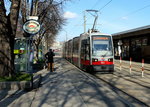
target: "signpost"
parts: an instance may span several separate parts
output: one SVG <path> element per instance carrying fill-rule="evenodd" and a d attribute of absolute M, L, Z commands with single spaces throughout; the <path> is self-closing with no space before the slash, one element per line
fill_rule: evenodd
<path fill-rule="evenodd" d="M 23 26 L 24 31 L 29 34 L 32 35 L 33 35 L 37 34 L 40 30 L 40 25 L 38 21 L 31 19 L 26 22 L 25 23 Z"/>
<path fill-rule="evenodd" d="M 28 20 L 24 23 L 23 28 L 25 32 L 26 32 L 28 36 L 27 35 L 28 39 L 27 37 L 27 43 L 26 47 L 27 51 L 27 60 L 26 67 L 26 71 L 30 71 L 31 66 L 30 65 L 30 59 L 29 61 L 30 57 L 31 53 L 30 54 L 31 48 L 31 43 L 33 35 L 37 34 L 40 30 L 41 26 L 39 22 L 38 21 L 37 22 L 38 18 L 37 16 L 29 16 Z M 33 87 L 33 74 L 32 77 L 32 81 L 31 79 L 32 83 L 32 89 Z"/>

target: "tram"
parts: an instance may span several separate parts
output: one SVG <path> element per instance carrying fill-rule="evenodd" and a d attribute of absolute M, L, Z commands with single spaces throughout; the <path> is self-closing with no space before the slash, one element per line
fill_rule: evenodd
<path fill-rule="evenodd" d="M 114 56 L 113 43 L 112 36 L 110 35 L 101 33 L 97 31 L 96 31 L 91 30 L 86 33 L 81 34 L 81 35 L 70 40 L 64 43 L 63 48 L 63 57 L 73 64 L 81 69 L 90 73 L 103 72 L 114 72 Z"/>

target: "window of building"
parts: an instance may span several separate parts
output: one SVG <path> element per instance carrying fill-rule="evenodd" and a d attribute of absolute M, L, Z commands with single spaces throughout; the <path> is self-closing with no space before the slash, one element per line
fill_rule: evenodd
<path fill-rule="evenodd" d="M 136 46 L 141 46 L 141 39 L 136 39 Z"/>
<path fill-rule="evenodd" d="M 147 45 L 148 41 L 148 39 L 147 38 L 143 38 L 142 41 L 142 45 Z"/>

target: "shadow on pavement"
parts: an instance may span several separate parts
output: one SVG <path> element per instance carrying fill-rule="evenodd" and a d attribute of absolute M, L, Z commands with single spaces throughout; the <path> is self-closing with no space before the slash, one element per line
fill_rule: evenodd
<path fill-rule="evenodd" d="M 40 88 L 32 105 L 40 107 L 42 106 L 55 107 L 86 107 L 87 105 L 90 107 L 90 106 L 97 107 L 103 106 L 104 107 L 112 107 L 119 106 L 123 107 L 127 106 L 126 104 L 121 101 L 117 95 L 116 96 L 112 94 L 112 90 L 110 90 L 104 86 L 104 84 L 99 85 L 101 84 L 96 83 L 87 77 L 81 74 L 80 71 L 79 71 L 66 61 L 65 61 L 62 59 L 56 59 L 55 62 L 55 66 L 57 66 L 57 67 L 56 71 L 51 73 L 52 72 L 47 73 L 47 75 L 43 76 L 42 83 L 42 87 Z"/>
<path fill-rule="evenodd" d="M 1 107 L 7 107 L 10 105 L 8 104 L 14 103 L 12 102 L 18 99 L 18 98 L 27 93 L 29 93 L 22 90 L 18 90 L 10 92 L 12 91 L 9 90 L 5 91 L 7 90 L 1 90 L 0 95 L 1 95 L 0 104 Z"/>

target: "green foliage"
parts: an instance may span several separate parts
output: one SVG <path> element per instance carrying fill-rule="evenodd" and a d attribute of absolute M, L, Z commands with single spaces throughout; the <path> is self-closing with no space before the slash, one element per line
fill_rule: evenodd
<path fill-rule="evenodd" d="M 44 58 L 43 60 L 42 58 L 37 61 L 39 63 L 44 63 Z"/>
<path fill-rule="evenodd" d="M 23 73 L 17 73 L 15 76 L 11 77 L 0 77 L 0 82 L 9 81 L 31 81 L 32 74 L 31 76 L 31 74 Z"/>

